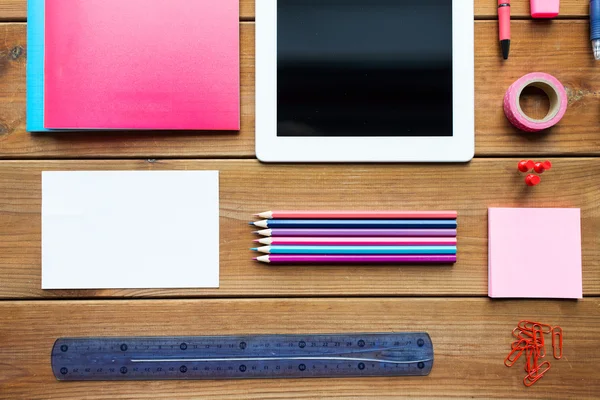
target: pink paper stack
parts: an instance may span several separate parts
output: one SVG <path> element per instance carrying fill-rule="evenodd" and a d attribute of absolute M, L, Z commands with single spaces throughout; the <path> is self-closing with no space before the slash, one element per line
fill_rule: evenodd
<path fill-rule="evenodd" d="M 574 208 L 490 208 L 488 212 L 489 224 L 489 280 L 488 295 L 494 298 L 558 298 L 577 299 L 582 298 L 582 266 L 580 209 Z"/>

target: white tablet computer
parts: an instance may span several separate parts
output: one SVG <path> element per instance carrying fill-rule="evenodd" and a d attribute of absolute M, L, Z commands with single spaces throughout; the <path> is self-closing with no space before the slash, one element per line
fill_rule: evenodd
<path fill-rule="evenodd" d="M 474 0 L 256 0 L 256 154 L 263 162 L 466 162 L 474 156 Z"/>

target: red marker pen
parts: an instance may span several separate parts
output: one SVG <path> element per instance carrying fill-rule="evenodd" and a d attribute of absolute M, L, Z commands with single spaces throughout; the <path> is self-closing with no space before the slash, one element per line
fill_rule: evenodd
<path fill-rule="evenodd" d="M 510 31 L 510 0 L 498 0 L 498 9 L 499 31 L 499 38 L 502 50 L 502 54 L 504 59 L 508 59 L 509 52 L 510 48 L 510 40 L 511 36 Z"/>

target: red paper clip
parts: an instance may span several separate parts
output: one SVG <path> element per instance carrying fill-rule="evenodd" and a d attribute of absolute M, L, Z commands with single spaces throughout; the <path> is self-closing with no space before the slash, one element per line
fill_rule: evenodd
<path fill-rule="evenodd" d="M 545 347 L 544 332 L 543 332 L 541 324 L 535 323 L 533 326 L 533 343 L 536 347 L 537 357 L 538 355 L 540 359 L 545 357 Z"/>
<path fill-rule="evenodd" d="M 517 327 L 513 329 L 512 334 L 514 338 L 519 339 L 520 329 Z"/>
<path fill-rule="evenodd" d="M 522 320 L 518 323 L 517 327 L 522 330 L 532 330 L 532 329 L 534 322 L 533 322 L 526 320 Z"/>
<path fill-rule="evenodd" d="M 525 330 L 518 328 L 515 329 L 519 331 L 518 332 L 515 337 L 513 330 L 513 336 L 520 340 L 532 340 L 533 336 L 533 333 L 528 330 Z"/>
<path fill-rule="evenodd" d="M 504 361 L 504 364 L 508 367 L 513 366 L 520 357 L 525 353 L 525 364 L 524 368 L 526 375 L 523 381 L 526 387 L 530 387 L 541 378 L 550 368 L 550 363 L 546 361 L 540 364 L 539 361 L 546 356 L 545 343 L 545 334 L 551 334 L 552 338 L 553 355 L 557 359 L 562 358 L 563 352 L 563 330 L 558 326 L 553 327 L 550 325 L 527 320 L 521 320 L 512 332 L 512 336 L 519 340 L 511 342 L 511 351 Z"/>
<path fill-rule="evenodd" d="M 532 371 L 526 376 L 525 377 L 523 381 L 525 385 L 525 386 L 529 387 L 531 386 L 536 382 L 543 377 L 546 372 L 551 368 L 550 364 L 547 360 L 546 362 L 542 363 L 539 367 Z"/>
<path fill-rule="evenodd" d="M 521 356 L 522 355 L 524 350 L 523 348 L 515 347 L 509 354 L 506 358 L 504 362 L 504 364 L 508 367 L 512 367 Z"/>
<path fill-rule="evenodd" d="M 530 342 L 526 339 L 519 339 L 521 340 L 514 341 L 511 345 L 511 349 L 519 348 L 523 350 L 528 346 L 528 342 Z"/>
<path fill-rule="evenodd" d="M 551 325 L 541 323 L 527 320 L 522 320 L 518 322 L 518 327 L 522 330 L 529 331 L 533 331 L 533 325 L 538 325 L 542 327 L 543 328 L 547 328 L 547 330 L 543 330 L 543 333 L 550 334 L 552 329 Z"/>
<path fill-rule="evenodd" d="M 563 355 L 563 331 L 561 327 L 557 326 L 552 328 L 552 339 L 553 355 L 555 359 L 561 359 Z"/>
<path fill-rule="evenodd" d="M 538 362 L 537 364 L 538 359 L 536 347 L 531 345 L 526 347 L 525 352 L 526 358 L 526 362 L 524 370 L 529 374 L 533 371 L 535 371 L 538 367 Z"/>

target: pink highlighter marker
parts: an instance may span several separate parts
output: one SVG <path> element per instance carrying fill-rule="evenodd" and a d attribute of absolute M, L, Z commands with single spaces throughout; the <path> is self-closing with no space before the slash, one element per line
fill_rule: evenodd
<path fill-rule="evenodd" d="M 504 59 L 508 59 L 509 52 L 510 48 L 510 41 L 511 37 L 510 28 L 510 0 L 498 0 L 498 9 L 499 31 L 499 38 L 502 50 L 502 54 Z"/>

